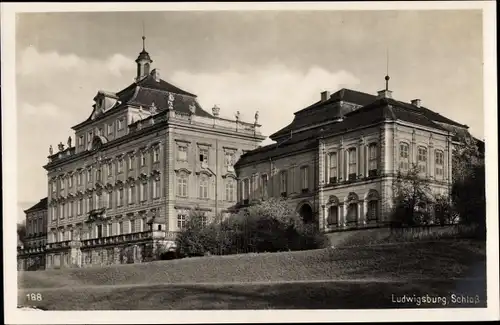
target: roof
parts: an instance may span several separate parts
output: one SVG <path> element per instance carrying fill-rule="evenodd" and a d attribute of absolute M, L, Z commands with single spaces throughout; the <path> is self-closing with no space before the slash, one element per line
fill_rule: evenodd
<path fill-rule="evenodd" d="M 27 213 L 38 210 L 44 210 L 48 209 L 48 198 L 46 197 L 42 199 L 41 199 L 38 203 L 23 212 Z"/>
<path fill-rule="evenodd" d="M 311 125 L 318 124 L 322 122 L 330 122 L 344 115 L 349 113 L 349 110 L 338 108 L 341 101 L 357 105 L 361 107 L 369 105 L 378 100 L 377 96 L 349 89 L 343 88 L 330 96 L 330 98 L 324 101 L 319 101 L 303 109 L 296 112 L 294 120 L 288 125 L 270 136 L 272 138 L 276 138 L 287 134 L 298 129 Z M 440 114 L 422 106 L 418 107 L 412 104 L 394 100 L 397 105 L 409 110 L 417 110 L 428 120 L 443 123 L 462 128 L 467 128 L 467 126 L 454 121 Z M 401 115 L 405 114 L 402 111 Z M 424 123 L 428 124 L 425 120 Z"/>
<path fill-rule="evenodd" d="M 185 113 L 190 113 L 189 107 L 192 105 L 196 106 L 195 115 L 206 117 L 213 117 L 210 113 L 202 109 L 196 99 L 197 96 L 179 88 L 161 79 L 157 82 L 151 73 L 147 76 L 133 83 L 116 93 L 117 103 L 102 115 L 105 116 L 114 113 L 120 108 L 126 105 L 142 106 L 146 108 L 150 107 L 154 102 L 159 111 L 168 108 L 169 94 L 174 94 L 174 110 Z M 91 121 L 95 110 L 95 107 L 89 117 L 84 121 L 73 127 L 76 128 Z"/>
<path fill-rule="evenodd" d="M 317 148 L 317 139 L 351 131 L 352 130 L 376 124 L 388 120 L 396 121 L 397 120 L 409 122 L 443 131 L 447 131 L 446 129 L 430 120 L 418 107 L 388 98 L 381 98 L 374 101 L 368 105 L 346 114 L 342 121 L 322 126 L 315 127 L 303 132 L 292 133 L 291 138 L 280 144 L 273 144 L 253 150 L 241 156 L 235 166 L 239 166 L 256 162 L 276 157 L 301 150 Z"/>

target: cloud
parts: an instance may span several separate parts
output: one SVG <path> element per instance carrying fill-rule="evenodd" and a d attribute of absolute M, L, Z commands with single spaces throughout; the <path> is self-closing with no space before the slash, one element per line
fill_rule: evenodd
<path fill-rule="evenodd" d="M 59 117 L 65 112 L 57 106 L 51 103 L 43 103 L 35 106 L 29 103 L 21 103 L 20 109 L 21 115 L 28 117 L 47 118 Z"/>
<path fill-rule="evenodd" d="M 242 121 L 253 122 L 255 113 L 259 111 L 259 122 L 262 126 L 262 130 L 265 135 L 270 135 L 291 122 L 294 117 L 293 113 L 319 100 L 321 91 L 327 90 L 334 91 L 342 87 L 352 87 L 359 84 L 359 79 L 349 72 L 344 70 L 336 71 L 329 71 L 319 67 L 311 67 L 305 71 L 290 68 L 283 65 L 275 64 L 256 69 L 244 71 L 233 71 L 218 73 L 195 73 L 184 71 L 174 73 L 171 78 L 173 83 L 198 95 L 198 100 L 204 109 L 210 111 L 215 104 L 221 108 L 220 114 L 225 117 L 234 118 L 235 112 L 240 110 Z M 271 143 L 269 139 L 262 144 Z"/>
<path fill-rule="evenodd" d="M 57 52 L 39 52 L 37 48 L 31 46 L 24 49 L 20 55 L 18 65 L 18 73 L 22 76 L 37 76 L 47 74 L 53 75 L 63 72 L 74 72 L 78 74 L 83 74 L 91 72 L 109 73 L 116 76 L 121 76 L 123 72 L 131 71 L 135 68 L 135 64 L 133 60 L 121 54 L 115 54 L 104 60 L 85 58 L 80 57 L 74 54 L 60 54 Z"/>

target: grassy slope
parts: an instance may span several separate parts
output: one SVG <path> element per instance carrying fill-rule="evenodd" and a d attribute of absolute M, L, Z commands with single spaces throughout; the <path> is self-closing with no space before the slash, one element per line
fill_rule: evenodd
<path fill-rule="evenodd" d="M 19 272 L 19 284 L 20 288 L 49 288 L 94 285 L 178 283 L 236 282 L 344 279 L 368 279 L 372 278 L 385 279 L 444 278 L 463 276 L 472 262 L 484 260 L 484 244 L 466 241 L 462 242 L 414 243 L 382 246 L 329 249 L 295 252 L 203 257 L 149 263 L 35 272 Z"/>
<path fill-rule="evenodd" d="M 20 272 L 18 303 L 25 305 L 39 305 L 50 309 L 203 309 L 282 308 L 353 308 L 416 307 L 409 305 L 394 305 L 391 301 L 391 294 L 431 294 L 448 295 L 454 292 L 466 294 L 480 294 L 483 306 L 485 295 L 485 250 L 484 243 L 465 241 L 445 241 L 433 243 L 416 243 L 363 247 L 330 249 L 296 252 L 203 257 L 178 260 L 116 266 L 34 272 Z M 256 284 L 251 282 L 284 281 L 317 280 L 340 281 L 323 283 Z M 31 292 L 42 292 L 44 301 L 37 303 L 29 303 L 24 295 Z M 480 280 L 458 281 L 454 278 L 476 277 Z M 387 280 L 401 281 L 393 284 Z M 342 282 L 343 278 L 354 281 Z"/>

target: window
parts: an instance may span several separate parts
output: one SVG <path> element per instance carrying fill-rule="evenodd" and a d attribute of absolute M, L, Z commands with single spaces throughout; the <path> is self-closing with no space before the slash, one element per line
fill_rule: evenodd
<path fill-rule="evenodd" d="M 73 240 L 74 236 L 74 231 L 72 228 L 69 232 L 68 240 L 71 240 L 69 241 Z"/>
<path fill-rule="evenodd" d="M 123 207 L 123 188 L 120 188 L 118 191 L 117 206 L 121 207 L 122 205 Z"/>
<path fill-rule="evenodd" d="M 208 222 L 208 217 L 203 213 L 204 214 L 200 215 L 201 223 L 201 225 L 204 229 L 207 226 Z"/>
<path fill-rule="evenodd" d="M 159 198 L 160 196 L 160 180 L 158 179 L 153 179 L 153 198 Z"/>
<path fill-rule="evenodd" d="M 427 171 L 427 149 L 424 147 L 418 147 L 418 155 L 417 159 L 418 163 L 418 169 L 420 173 L 426 173 Z"/>
<path fill-rule="evenodd" d="M 200 162 L 208 163 L 208 150 L 206 149 L 200 149 L 199 152 L 199 158 Z"/>
<path fill-rule="evenodd" d="M 147 218 L 145 217 L 144 216 L 141 220 L 141 232 L 149 230 L 147 228 Z"/>
<path fill-rule="evenodd" d="M 51 185 L 52 185 L 52 191 L 55 192 L 56 192 L 57 188 L 57 185 L 55 180 L 54 180 Z"/>
<path fill-rule="evenodd" d="M 99 128 L 97 134 L 98 135 L 100 136 L 103 135 L 103 131 L 102 133 L 103 129 L 101 128 Z"/>
<path fill-rule="evenodd" d="M 91 211 L 93 208 L 93 198 L 91 194 L 87 199 L 87 212 Z"/>
<path fill-rule="evenodd" d="M 208 198 L 208 182 L 207 178 L 203 177 L 201 177 L 199 184 L 199 197 L 204 199 Z"/>
<path fill-rule="evenodd" d="M 87 140 L 89 140 L 86 142 L 91 143 L 93 136 L 93 132 L 91 131 L 89 132 L 88 133 L 88 138 Z"/>
<path fill-rule="evenodd" d="M 437 150 L 435 152 L 435 177 L 438 178 L 442 178 L 444 175 L 444 155 L 443 151 Z"/>
<path fill-rule="evenodd" d="M 68 218 L 71 218 L 73 214 L 73 202 L 69 202 L 68 205 Z"/>
<path fill-rule="evenodd" d="M 103 206 L 102 201 L 102 194 L 97 194 L 96 199 L 96 209 L 100 209 Z"/>
<path fill-rule="evenodd" d="M 408 171 L 409 167 L 409 145 L 405 143 L 400 143 L 400 161 L 399 166 L 402 171 Z"/>
<path fill-rule="evenodd" d="M 63 202 L 60 206 L 60 210 L 59 215 L 60 219 L 64 219 L 64 213 L 65 205 Z"/>
<path fill-rule="evenodd" d="M 113 172 L 113 164 L 111 162 L 107 163 L 108 178 L 109 177 L 111 177 Z"/>
<path fill-rule="evenodd" d="M 187 147 L 185 146 L 178 146 L 177 156 L 179 161 L 187 161 Z"/>
<path fill-rule="evenodd" d="M 133 204 L 134 202 L 134 186 L 129 186 L 128 191 L 128 202 L 129 204 Z"/>
<path fill-rule="evenodd" d="M 145 166 L 146 164 L 146 156 L 143 151 L 142 153 L 141 151 L 140 156 L 140 160 L 141 166 Z"/>
<path fill-rule="evenodd" d="M 159 147 L 155 147 L 154 149 L 153 147 L 153 162 L 159 162 L 160 151 Z"/>
<path fill-rule="evenodd" d="M 178 229 L 183 229 L 185 228 L 187 216 L 186 215 L 184 212 L 179 212 L 177 216 L 177 225 Z"/>
<path fill-rule="evenodd" d="M 96 171 L 96 181 L 100 181 L 98 182 L 102 181 L 101 175 L 101 171 L 102 170 L 98 169 Z"/>
<path fill-rule="evenodd" d="M 135 220 L 131 220 L 129 221 L 130 223 L 129 225 L 130 233 L 135 233 L 136 231 L 136 229 Z"/>
<path fill-rule="evenodd" d="M 64 190 L 65 185 L 65 181 L 64 178 L 61 178 L 60 181 L 60 189 L 61 191 Z"/>
<path fill-rule="evenodd" d="M 97 225 L 96 228 L 97 236 L 95 237 L 99 238 L 103 237 L 103 226 L 101 225 Z"/>
<path fill-rule="evenodd" d="M 117 228 L 118 235 L 123 234 L 124 232 L 123 222 L 121 220 L 118 224 L 118 230 Z"/>
<path fill-rule="evenodd" d="M 309 188 L 309 179 L 308 181 L 309 175 L 309 169 L 307 166 L 301 168 L 301 186 L 302 192 L 307 192 Z"/>
<path fill-rule="evenodd" d="M 368 148 L 369 154 L 369 176 L 376 176 L 377 166 L 377 144 L 373 143 L 375 144 L 370 144 Z"/>
<path fill-rule="evenodd" d="M 118 130 L 122 130 L 123 128 L 123 119 L 118 119 L 117 124 L 118 122 Z"/>
<path fill-rule="evenodd" d="M 280 192 L 282 196 L 286 196 L 287 192 L 287 176 L 286 171 L 282 171 L 280 174 Z"/>
<path fill-rule="evenodd" d="M 92 182 L 92 171 L 93 170 L 89 169 L 87 171 L 87 182 Z"/>
<path fill-rule="evenodd" d="M 80 215 L 82 214 L 83 208 L 83 198 L 80 198 L 78 201 L 77 210 L 77 214 Z"/>
<path fill-rule="evenodd" d="M 244 204 L 248 204 L 249 196 L 249 190 L 250 192 L 249 185 L 249 179 L 245 179 L 244 181 L 243 179 L 243 202 Z"/>
<path fill-rule="evenodd" d="M 129 170 L 133 170 L 134 166 L 135 158 L 133 155 L 130 155 L 128 158 L 128 166 Z"/>
<path fill-rule="evenodd" d="M 232 152 L 226 152 L 225 155 L 225 166 L 233 166 L 234 160 L 233 162 L 234 157 L 234 153 Z"/>
<path fill-rule="evenodd" d="M 79 172 L 77 176 L 77 185 L 81 186 L 83 182 L 83 172 Z"/>
<path fill-rule="evenodd" d="M 263 198 L 267 198 L 268 196 L 268 176 L 269 175 L 265 174 L 261 176 L 262 182 L 262 196 Z"/>
<path fill-rule="evenodd" d="M 349 176 L 349 180 L 354 180 L 356 179 L 357 171 L 356 150 L 355 148 L 354 148 L 352 148 L 348 150 L 348 160 Z"/>
<path fill-rule="evenodd" d="M 117 173 L 122 173 L 123 171 L 123 159 L 119 158 L 121 159 L 118 159 L 117 164 Z"/>
<path fill-rule="evenodd" d="M 329 211 L 327 219 L 327 224 L 330 225 L 337 225 L 338 223 L 338 206 L 331 206 L 329 209 Z"/>
<path fill-rule="evenodd" d="M 79 136 L 78 139 L 78 144 L 79 146 L 83 146 L 84 142 L 84 136 Z"/>
<path fill-rule="evenodd" d="M 112 122 L 108 124 L 107 127 L 107 134 L 110 135 L 113 133 L 113 124 Z"/>
<path fill-rule="evenodd" d="M 107 190 L 105 194 L 106 196 L 106 207 L 107 209 L 111 209 L 112 207 L 112 192 L 107 192 Z"/>
<path fill-rule="evenodd" d="M 347 223 L 356 223 L 358 218 L 358 204 L 356 203 L 350 203 L 348 206 L 346 220 Z"/>
<path fill-rule="evenodd" d="M 226 183 L 226 200 L 231 202 L 234 201 L 234 190 L 235 188 L 233 179 L 228 179 Z"/>
<path fill-rule="evenodd" d="M 377 200 L 373 200 L 368 202 L 367 220 L 370 221 L 377 220 L 378 218 L 378 202 Z"/>
<path fill-rule="evenodd" d="M 177 188 L 177 195 L 181 197 L 187 197 L 187 176 L 185 175 L 180 175 L 177 180 L 178 181 Z"/>
<path fill-rule="evenodd" d="M 71 188 L 73 187 L 73 175 L 71 175 L 70 177 L 69 175 L 68 182 L 68 187 Z"/>
<path fill-rule="evenodd" d="M 329 178 L 331 178 L 327 181 L 330 183 L 335 183 L 337 182 L 338 172 L 338 166 L 337 153 L 331 153 L 329 156 L 329 165 L 330 171 Z"/>
<path fill-rule="evenodd" d="M 147 191 L 147 185 L 143 183 L 142 182 L 139 186 L 139 199 L 142 203 L 142 201 L 146 201 L 146 198 L 148 194 L 146 193 Z"/>

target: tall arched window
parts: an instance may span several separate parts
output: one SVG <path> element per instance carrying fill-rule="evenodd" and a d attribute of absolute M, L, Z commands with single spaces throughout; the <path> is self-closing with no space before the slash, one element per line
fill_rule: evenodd
<path fill-rule="evenodd" d="M 208 181 L 206 177 L 204 176 L 203 175 L 200 179 L 199 184 L 199 197 L 202 198 L 208 198 Z"/>
<path fill-rule="evenodd" d="M 333 226 L 338 224 L 338 207 L 336 204 L 335 206 L 331 206 L 329 209 L 327 220 L 327 224 L 330 226 Z"/>
<path fill-rule="evenodd" d="M 337 154 L 336 152 L 329 154 L 329 165 L 330 171 L 328 183 L 336 183 L 338 178 L 338 165 Z"/>
<path fill-rule="evenodd" d="M 419 172 L 424 174 L 427 173 L 427 148 L 423 147 L 424 146 L 419 146 L 418 149 L 418 155 L 417 159 Z"/>
<path fill-rule="evenodd" d="M 227 179 L 225 188 L 226 192 L 226 201 L 232 202 L 233 200 L 234 202 L 235 187 L 234 183 L 235 183 L 233 179 L 229 178 L 230 179 Z"/>
<path fill-rule="evenodd" d="M 349 180 L 355 180 L 357 175 L 357 165 L 356 148 L 350 148 L 348 152 L 348 160 L 349 176 Z"/>
<path fill-rule="evenodd" d="M 399 161 L 399 166 L 400 170 L 405 172 L 409 170 L 409 146 L 407 143 L 401 142 L 399 148 L 400 148 Z"/>
<path fill-rule="evenodd" d="M 378 148 L 376 143 L 371 143 L 368 148 L 369 160 L 369 176 L 376 176 L 378 167 L 377 161 L 378 157 L 378 153 L 377 155 Z"/>
<path fill-rule="evenodd" d="M 444 155 L 443 151 L 440 150 L 436 150 L 435 153 L 435 177 L 440 179 L 443 178 L 444 174 Z"/>
<path fill-rule="evenodd" d="M 182 197 L 187 197 L 188 195 L 188 179 L 186 174 L 182 173 L 181 173 L 178 178 L 177 181 L 177 196 Z"/>

